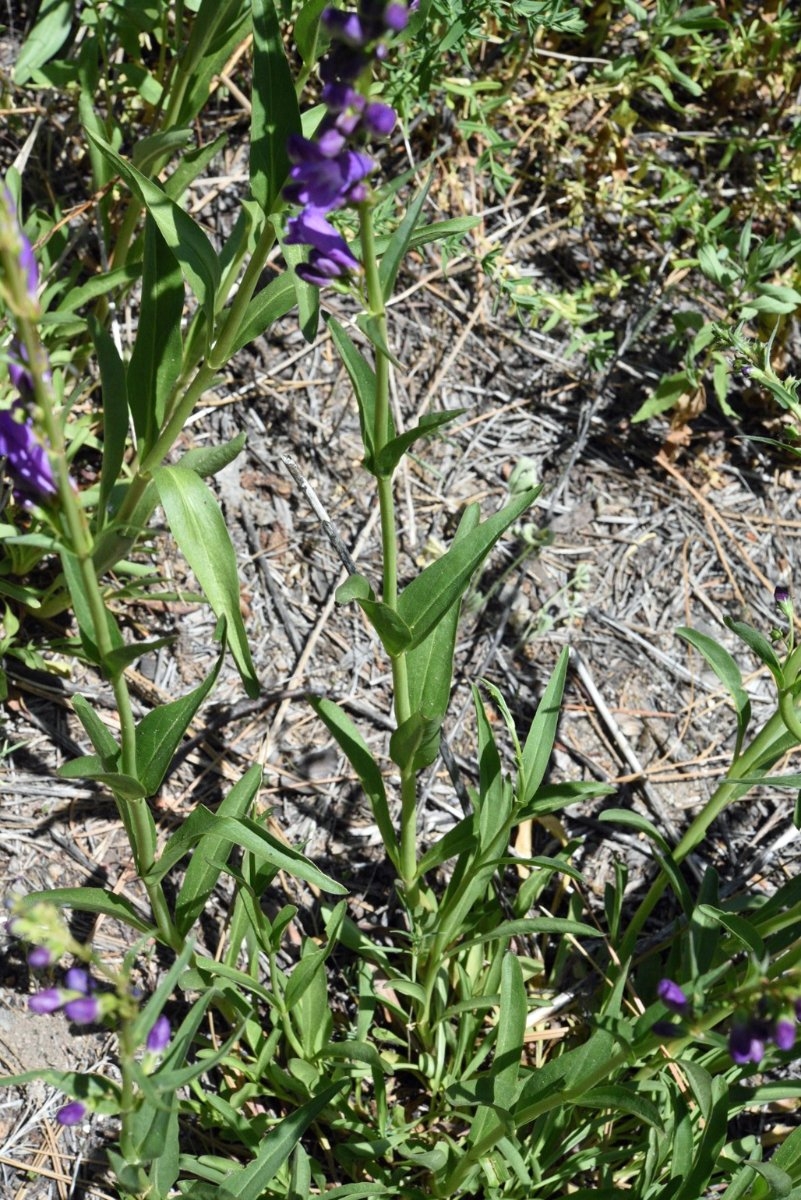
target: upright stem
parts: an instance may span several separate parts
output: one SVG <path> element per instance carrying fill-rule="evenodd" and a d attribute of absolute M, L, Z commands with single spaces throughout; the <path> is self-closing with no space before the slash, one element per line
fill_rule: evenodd
<path fill-rule="evenodd" d="M 407 903 L 413 908 L 417 901 L 417 818 L 416 777 L 411 761 L 401 771 L 401 825 L 399 869 Z M 398 543 L 394 500 L 393 477 L 391 473 L 377 476 L 383 567 L 382 602 L 393 611 L 397 611 L 398 594 Z M 386 309 L 378 268 L 370 204 L 359 205 L 361 241 L 369 311 L 377 326 L 377 343 L 387 345 Z M 373 435 L 374 449 L 377 458 L 390 439 L 389 380 L 389 360 L 379 345 L 375 345 L 375 411 Z M 399 728 L 411 715 L 408 673 L 405 653 L 399 653 L 391 658 L 396 723 Z"/>

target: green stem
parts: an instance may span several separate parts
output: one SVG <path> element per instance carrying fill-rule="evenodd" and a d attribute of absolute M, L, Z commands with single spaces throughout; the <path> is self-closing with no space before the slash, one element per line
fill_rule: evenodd
<path fill-rule="evenodd" d="M 63 553 L 72 555 L 77 560 L 82 594 L 89 611 L 101 669 L 112 685 L 120 724 L 121 773 L 137 778 L 135 721 L 124 673 L 107 668 L 113 648 L 106 607 L 92 557 L 93 541 L 84 510 L 70 478 L 62 425 L 54 410 L 47 374 L 47 363 L 34 321 L 27 313 L 28 303 L 18 266 L 11 257 L 3 254 L 5 274 L 15 292 L 18 333 L 25 350 L 33 383 L 33 393 L 38 417 L 50 448 L 49 458 L 60 501 L 60 509 L 66 529 L 66 544 Z M 156 849 L 155 828 L 144 800 L 130 801 L 115 795 L 116 802 L 129 839 L 137 872 L 141 879 L 148 874 L 154 862 Z M 146 884 L 159 934 L 168 944 L 175 945 L 177 939 L 161 884 Z"/>
<path fill-rule="evenodd" d="M 375 399 L 373 441 L 376 459 L 390 439 L 389 378 L 390 362 L 380 345 L 386 346 L 388 334 L 385 301 L 380 279 L 370 204 L 365 202 L 359 206 L 361 242 L 369 313 L 375 322 L 377 330 L 375 349 Z M 401 824 L 399 870 L 407 904 L 412 909 L 418 902 L 417 863 L 417 798 L 415 768 L 411 763 L 401 771 Z M 393 477 L 391 473 L 377 477 L 383 567 L 382 602 L 397 613 L 398 593 L 398 542 L 394 500 Z M 411 717 L 411 710 L 407 661 L 404 653 L 392 656 L 393 693 L 396 723 L 398 728 Z"/>

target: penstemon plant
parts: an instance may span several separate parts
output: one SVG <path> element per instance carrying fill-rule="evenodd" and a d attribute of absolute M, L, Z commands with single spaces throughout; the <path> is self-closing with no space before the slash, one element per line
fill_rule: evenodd
<path fill-rule="evenodd" d="M 744 1108 L 801 1094 L 798 1084 L 749 1082 L 754 1063 L 792 1054 L 801 990 L 801 889 L 794 879 L 770 899 L 725 900 L 710 867 L 694 897 L 681 869 L 721 812 L 759 782 L 801 788 L 799 776 L 766 774 L 801 741 L 801 650 L 795 645 L 790 592 L 776 594 L 789 629 L 772 640 L 741 622 L 730 626 L 775 678 L 777 711 L 749 741 L 750 704 L 736 660 L 708 635 L 680 630 L 730 690 L 738 724 L 732 766 L 675 848 L 639 815 L 607 809 L 605 820 L 633 825 L 651 841 L 658 870 L 645 896 L 631 906 L 622 863 L 606 893 L 603 917 L 588 906 L 570 838 L 549 856 L 513 852 L 514 829 L 614 789 L 595 783 L 550 784 L 547 777 L 570 661 L 563 650 L 528 729 L 520 731 L 499 688 L 475 683 L 476 771 L 463 818 L 426 846 L 418 830 L 421 781 L 443 751 L 462 598 L 501 537 L 512 535 L 539 492 L 516 471 L 504 506 L 486 517 L 471 503 L 443 555 L 409 579 L 400 553 L 394 477 L 405 454 L 460 414 L 436 411 L 399 433 L 388 402 L 395 359 L 388 309 L 408 249 L 470 231 L 471 219 L 426 221 L 428 186 L 423 182 L 394 227 L 377 226 L 377 207 L 395 185 L 381 179 L 375 144 L 393 135 L 398 115 L 382 98 L 381 73 L 408 40 L 425 38 L 428 5 L 362 0 L 355 12 L 312 2 L 279 10 L 268 0 L 203 0 L 195 5 L 152 4 L 141 16 L 158 51 L 150 65 L 135 62 L 150 131 L 129 160 L 113 119 L 88 104 L 89 89 L 114 94 L 111 45 L 141 46 L 113 6 L 90 5 L 75 69 L 82 82 L 80 113 L 91 150 L 100 237 L 108 247 L 110 270 L 66 295 L 49 281 L 43 292 L 32 244 L 19 219 L 20 178 L 12 173 L 0 200 L 0 251 L 9 389 L 0 417 L 0 446 L 14 491 L 3 516 L 4 653 L 23 655 L 21 616 L 71 613 L 78 633 L 71 647 L 113 690 L 119 735 L 78 695 L 73 706 L 93 749 L 65 766 L 61 774 L 101 784 L 114 797 L 149 911 L 104 888 L 73 888 L 10 898 L 9 933 L 29 944 L 28 966 L 48 976 L 28 1004 L 41 1018 L 60 1010 L 76 1024 L 104 1025 L 117 1031 L 118 1078 L 46 1070 L 5 1079 L 8 1085 L 43 1077 L 69 1097 L 56 1120 L 79 1127 L 90 1112 L 119 1122 L 109 1161 L 120 1196 L 307 1200 L 311 1195 L 423 1197 L 613 1196 L 691 1200 L 726 1187 L 726 1197 L 789 1195 L 801 1185 L 800 1141 L 793 1133 L 768 1164 L 759 1145 L 727 1132 Z M 151 804 L 229 652 L 250 696 L 260 691 L 240 610 L 236 555 L 209 479 L 238 456 L 243 440 L 177 455 L 180 435 L 200 398 L 233 355 L 296 306 L 305 336 L 316 336 L 323 288 L 333 288 L 359 311 L 350 327 L 326 312 L 326 328 L 350 378 L 380 518 L 381 580 L 351 570 L 336 599 L 358 605 L 391 667 L 394 720 L 386 762 L 374 755 L 346 711 L 326 696 L 308 700 L 352 767 L 370 804 L 395 883 L 390 926 L 374 939 L 349 916 L 345 886 L 274 836 L 256 809 L 262 770 L 251 766 L 213 812 L 200 805 L 160 844 Z M 116 604 L 157 505 L 218 621 L 219 660 L 197 688 L 136 719 L 126 680 L 132 662 L 167 639 L 126 642 Z M 218 143 L 176 155 L 217 74 L 248 35 L 254 47 L 249 191 L 230 239 L 219 253 L 180 202 L 186 187 L 211 162 Z M 77 434 L 61 332 L 76 320 L 98 369 L 103 395 L 96 436 L 103 460 L 97 481 L 83 488 L 72 467 Z M 324 937 L 304 939 L 290 971 L 285 955 L 294 905 L 268 916 L 259 901 L 280 871 L 316 890 Z M 102 913 L 125 924 L 134 944 L 117 967 L 69 933 L 61 909 Z M 234 890 L 222 946 L 213 957 L 195 931 L 221 879 Z M 140 322 L 130 355 L 123 356 L 108 328 L 115 305 L 136 283 Z M 159 953 L 168 965 L 150 997 L 138 994 L 139 963 Z M 59 75 L 42 51 L 43 29 L 21 72 Z M 278 243 L 288 268 L 260 290 L 264 264 Z M 564 20 L 557 2 L 520 8 L 525 19 Z M 302 115 L 297 98 L 318 73 L 317 103 Z M 293 76 L 278 16 L 293 15 Z M 225 1135 L 198 1151 L 198 1129 Z M 43 562 L 51 568 L 43 589 L 30 583 Z M 344 980 L 349 1004 L 332 1002 Z"/>

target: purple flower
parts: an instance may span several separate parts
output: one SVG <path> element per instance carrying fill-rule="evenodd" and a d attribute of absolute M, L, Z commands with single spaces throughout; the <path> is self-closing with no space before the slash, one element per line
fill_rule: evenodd
<path fill-rule="evenodd" d="M 319 69 L 320 76 L 324 84 L 335 82 L 355 82 L 371 62 L 369 57 L 362 49 L 350 46 L 343 43 L 338 43 L 320 60 Z"/>
<path fill-rule="evenodd" d="M 170 1023 L 167 1017 L 162 1013 L 156 1020 L 147 1037 L 146 1044 L 147 1050 L 153 1053 L 159 1053 L 165 1049 L 169 1042 L 171 1034 Z"/>
<path fill-rule="evenodd" d="M 795 1042 L 796 1034 L 795 1022 L 787 1018 L 784 1018 L 777 1021 L 773 1035 L 773 1039 L 778 1049 L 784 1051 L 791 1050 Z"/>
<path fill-rule="evenodd" d="M 82 967 L 73 967 L 65 972 L 64 981 L 65 986 L 72 991 L 76 991 L 86 995 L 92 990 L 93 984 L 88 971 Z"/>
<path fill-rule="evenodd" d="M 306 209 L 288 222 L 287 244 L 309 245 L 320 256 L 335 264 L 338 268 L 334 274 L 337 275 L 359 268 L 358 260 L 351 254 L 344 239 L 319 211 L 312 209 Z"/>
<path fill-rule="evenodd" d="M 31 949 L 27 959 L 29 966 L 34 969 L 43 969 L 51 965 L 53 957 L 49 949 L 43 946 L 36 946 Z"/>
<path fill-rule="evenodd" d="M 670 979 L 662 979 L 657 986 L 657 994 L 667 1008 L 678 1014 L 684 1014 L 689 1007 L 689 1000 L 679 985 Z"/>
<path fill-rule="evenodd" d="M 26 500 L 44 499 L 55 495 L 57 490 L 47 453 L 35 436 L 32 419 L 26 418 L 22 404 L 16 403 L 11 408 L 0 411 L 0 455 L 6 459 L 6 468 L 15 484 L 15 497 L 24 504 Z"/>
<path fill-rule="evenodd" d="M 774 601 L 777 607 L 785 611 L 787 606 L 791 604 L 790 593 L 788 588 L 782 585 L 777 585 L 774 590 Z"/>
<path fill-rule="evenodd" d="M 315 142 L 293 134 L 289 139 L 288 148 L 290 158 L 294 164 L 289 171 L 291 183 L 284 188 L 284 196 L 291 202 L 325 212 L 344 206 L 350 200 L 352 191 L 375 167 L 374 161 L 369 156 L 353 150 L 340 150 L 332 155 Z"/>
<path fill-rule="evenodd" d="M 61 1008 L 64 1002 L 64 996 L 62 990 L 57 988 L 48 988 L 32 995 L 28 999 L 28 1009 L 37 1014 L 49 1014 Z"/>
<path fill-rule="evenodd" d="M 371 102 L 365 105 L 363 117 L 363 124 L 368 133 L 377 137 L 386 137 L 391 133 L 397 119 L 397 114 L 391 106 L 378 102 Z"/>
<path fill-rule="evenodd" d="M 359 48 L 363 47 L 368 40 L 367 32 L 359 16 L 354 13 L 346 13 L 330 7 L 323 10 L 321 18 L 321 24 L 332 38 L 349 46 Z"/>
<path fill-rule="evenodd" d="M 389 2 L 384 10 L 383 17 L 384 22 L 388 30 L 394 33 L 398 33 L 404 30 L 408 23 L 408 11 L 406 5 L 401 3 Z"/>
<path fill-rule="evenodd" d="M 96 1022 L 100 1013 L 99 1001 L 94 996 L 83 996 L 69 1001 L 64 1006 L 64 1011 L 68 1018 L 77 1024 L 90 1024 Z"/>
<path fill-rule="evenodd" d="M 73 1101 L 60 1109 L 56 1115 L 56 1121 L 63 1126 L 73 1126 L 79 1123 L 84 1117 L 87 1111 L 86 1107 L 81 1101 Z"/>
<path fill-rule="evenodd" d="M 744 1065 L 750 1062 L 757 1064 L 764 1058 L 767 1036 L 761 1022 L 752 1022 L 745 1023 L 739 1022 L 733 1025 L 730 1031 L 728 1044 L 731 1058 L 737 1065 Z"/>

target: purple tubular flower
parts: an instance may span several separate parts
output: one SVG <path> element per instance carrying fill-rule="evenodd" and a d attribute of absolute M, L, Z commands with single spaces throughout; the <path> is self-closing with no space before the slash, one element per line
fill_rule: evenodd
<path fill-rule="evenodd" d="M 384 24 L 388 30 L 394 33 L 402 32 L 407 26 L 409 17 L 406 5 L 401 3 L 391 2 L 386 5 L 383 15 Z"/>
<path fill-rule="evenodd" d="M 751 1022 L 734 1024 L 730 1030 L 728 1043 L 730 1056 L 737 1065 L 744 1065 L 750 1062 L 758 1064 L 764 1056 L 766 1043 L 765 1033 L 760 1024 Z"/>
<path fill-rule="evenodd" d="M 49 948 L 42 946 L 37 946 L 32 948 L 28 956 L 27 961 L 29 966 L 34 969 L 43 969 L 51 965 L 53 958 Z"/>
<path fill-rule="evenodd" d="M 346 45 L 338 42 L 321 60 L 319 66 L 320 77 L 324 84 L 333 83 L 354 83 L 369 64 L 370 58 L 362 49 Z"/>
<path fill-rule="evenodd" d="M 784 1051 L 792 1049 L 796 1038 L 796 1031 L 795 1022 L 787 1018 L 782 1018 L 777 1021 L 773 1035 L 773 1039 L 778 1049 Z"/>
<path fill-rule="evenodd" d="M 65 986 L 69 989 L 87 995 L 92 989 L 93 982 L 90 977 L 89 973 L 84 967 L 72 967 L 65 973 L 64 982 Z"/>
<path fill-rule="evenodd" d="M 391 133 L 397 119 L 397 114 L 391 106 L 378 102 L 370 102 L 365 107 L 363 117 L 363 124 L 368 133 L 377 137 L 386 137 Z"/>
<path fill-rule="evenodd" d="M 342 112 L 349 108 L 363 106 L 364 101 L 360 94 L 347 83 L 329 82 L 323 87 L 321 95 L 322 100 L 330 112 Z"/>
<path fill-rule="evenodd" d="M 69 1001 L 64 1006 L 64 1011 L 70 1020 L 78 1024 L 91 1024 L 98 1020 L 99 1012 L 99 1002 L 95 997 L 87 996 L 83 996 Z"/>
<path fill-rule="evenodd" d="M 32 995 L 28 999 L 28 1009 L 37 1014 L 49 1014 L 61 1008 L 64 1003 L 64 996 L 62 990 L 57 988 L 48 988 Z"/>
<path fill-rule="evenodd" d="M 31 419 L 25 417 L 23 405 L 16 403 L 9 409 L 0 411 L 0 455 L 6 459 L 6 467 L 15 485 L 15 495 L 19 501 L 44 499 L 55 495 L 57 490 L 47 453 L 36 437 Z"/>
<path fill-rule="evenodd" d="M 359 264 L 348 248 L 343 238 L 320 211 L 307 208 L 287 223 L 288 232 L 286 238 L 287 243 L 294 244 L 309 245 L 320 254 L 338 262 L 343 271 L 357 268 Z"/>
<path fill-rule="evenodd" d="M 289 155 L 294 164 L 290 170 L 290 183 L 284 188 L 284 195 L 289 201 L 324 213 L 343 206 L 348 202 L 352 189 L 362 181 L 374 168 L 375 164 L 369 156 L 353 150 L 342 150 L 331 157 L 318 144 L 295 135 L 289 139 Z"/>
<path fill-rule="evenodd" d="M 162 1013 L 154 1023 L 147 1037 L 146 1044 L 147 1050 L 153 1053 L 160 1053 L 166 1048 L 169 1042 L 171 1034 L 170 1023 L 167 1017 Z"/>
<path fill-rule="evenodd" d="M 785 605 L 790 599 L 790 593 L 788 588 L 782 585 L 777 585 L 774 590 L 774 601 L 777 606 Z"/>
<path fill-rule="evenodd" d="M 689 1006 L 689 1000 L 679 985 L 670 979 L 662 979 L 657 986 L 657 994 L 667 1008 L 678 1014 L 685 1013 Z"/>
<path fill-rule="evenodd" d="M 81 1101 L 73 1101 L 60 1109 L 56 1115 L 56 1121 L 63 1126 L 73 1126 L 79 1123 L 84 1117 L 87 1111 L 86 1107 Z"/>
<path fill-rule="evenodd" d="M 352 47 L 359 48 L 363 47 L 368 41 L 368 34 L 358 14 L 343 12 L 335 8 L 330 7 L 323 10 L 321 17 L 321 23 L 332 39 Z"/>

